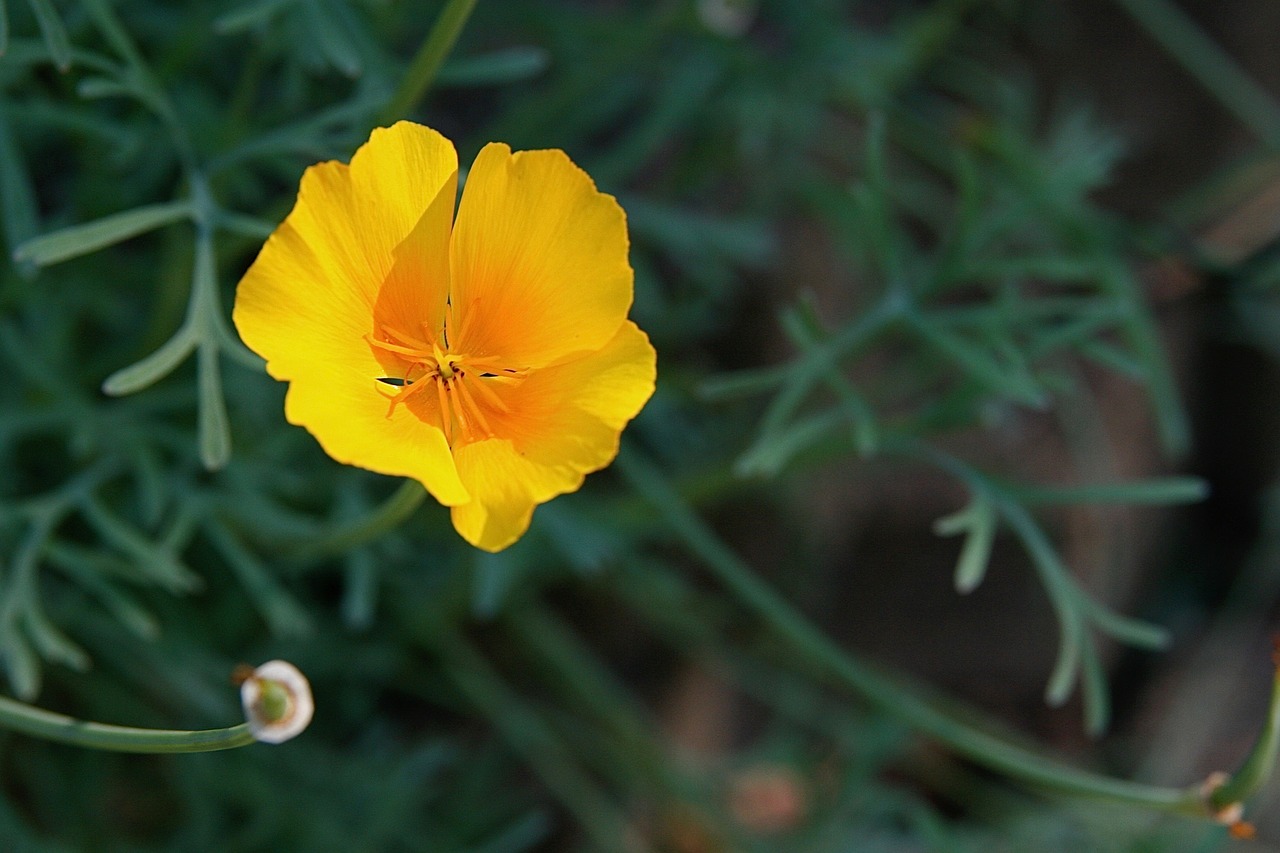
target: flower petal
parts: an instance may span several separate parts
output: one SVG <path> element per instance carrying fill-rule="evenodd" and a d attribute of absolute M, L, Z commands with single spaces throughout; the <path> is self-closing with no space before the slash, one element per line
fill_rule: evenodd
<path fill-rule="evenodd" d="M 492 551 L 502 550 L 521 536 L 529 526 L 534 505 L 579 488 L 586 474 L 606 466 L 617 454 L 620 432 L 650 397 L 654 389 L 657 357 L 646 335 L 628 320 L 604 349 L 573 361 L 537 370 L 501 394 L 510 411 L 492 415 L 495 433 L 503 437 L 454 448 L 460 477 L 474 500 L 454 507 L 451 518 L 460 534 L 475 546 Z"/>
<path fill-rule="evenodd" d="M 389 332 L 403 341 L 408 337 L 432 341 L 438 338 L 442 326 L 449 294 L 448 252 L 456 187 L 456 174 L 449 179 L 428 206 L 413 229 L 395 249 L 394 262 L 378 293 L 374 306 L 372 333 L 384 338 L 382 332 Z M 403 376 L 396 366 L 403 360 L 384 350 L 377 350 L 374 355 L 397 376 Z"/>
<path fill-rule="evenodd" d="M 461 482 L 451 452 L 440 429 L 426 423 L 406 406 L 397 406 L 388 418 L 390 387 L 376 382 L 379 366 L 366 349 L 364 364 L 347 365 L 330 362 L 315 366 L 304 379 L 292 381 L 286 399 L 285 411 L 288 422 L 305 427 L 334 460 L 380 473 L 415 478 L 442 504 L 455 505 L 469 501 L 471 496 Z"/>
<path fill-rule="evenodd" d="M 627 261 L 628 243 L 624 214 L 614 197 L 598 192 L 590 178 L 560 150 L 511 152 L 506 144 L 490 143 L 478 154 L 467 180 L 453 233 L 451 298 L 458 321 L 458 346 L 473 356 L 501 356 L 512 368 L 540 367 L 575 353 L 597 350 L 613 337 L 626 316 L 632 297 L 632 271 Z"/>
<path fill-rule="evenodd" d="M 376 378 L 386 374 L 364 336 L 373 333 L 379 292 L 396 262 L 396 249 L 412 233 L 414 237 L 399 255 L 406 266 L 432 251 L 423 247 L 434 242 L 436 257 L 444 254 L 456 177 L 456 157 L 451 144 L 436 132 L 403 122 L 375 132 L 347 166 L 333 161 L 313 166 L 304 174 L 296 207 L 269 239 L 237 289 L 233 319 L 246 345 L 267 359 L 269 374 L 291 383 L 285 405 L 289 421 L 307 428 L 335 460 L 385 473 L 415 477 L 443 504 L 468 501 L 442 434 L 401 406 L 388 418 L 389 403 Z M 400 277 L 394 277 L 383 305 L 412 302 Z M 430 293 L 415 298 L 430 302 Z"/>

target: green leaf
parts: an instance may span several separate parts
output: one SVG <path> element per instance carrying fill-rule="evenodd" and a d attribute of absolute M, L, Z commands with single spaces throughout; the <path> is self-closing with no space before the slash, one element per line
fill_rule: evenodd
<path fill-rule="evenodd" d="M 79 81 L 76 87 L 77 94 L 81 97 L 87 99 L 97 99 L 115 97 L 122 97 L 137 98 L 139 94 L 137 90 L 118 80 L 95 76 L 85 78 Z"/>
<path fill-rule="evenodd" d="M 775 389 L 788 378 L 789 372 L 785 366 L 771 366 L 762 368 L 750 368 L 721 374 L 704 380 L 698 387 L 698 394 L 703 400 L 714 402 L 762 394 Z"/>
<path fill-rule="evenodd" d="M 245 30 L 269 20 L 286 7 L 297 2 L 297 0 L 258 0 L 258 2 L 251 2 L 222 14 L 213 21 L 213 30 L 220 34 L 229 34 Z"/>
<path fill-rule="evenodd" d="M 1045 702 L 1051 706 L 1057 707 L 1063 705 L 1071 695 L 1080 673 L 1082 644 L 1085 630 L 1075 612 L 1059 614 L 1060 624 L 1060 640 L 1057 659 L 1045 690 Z"/>
<path fill-rule="evenodd" d="M 924 317 L 915 322 L 913 327 L 918 330 L 923 338 L 945 356 L 954 361 L 961 370 L 991 390 L 1033 408 L 1043 408 L 1048 402 L 1046 394 L 1025 371 L 1020 363 L 1003 364 L 986 349 L 948 331 Z"/>
<path fill-rule="evenodd" d="M 1146 505 L 1179 505 L 1202 500 L 1208 493 L 1208 484 L 1198 477 L 1178 476 L 1109 484 L 1091 484 L 1072 486 L 1022 486 L 1008 487 L 1009 493 L 1027 505 L 1064 504 L 1123 504 Z"/>
<path fill-rule="evenodd" d="M 754 476 L 769 477 L 777 475 L 792 458 L 845 426 L 846 416 L 842 411 L 833 410 L 818 415 L 797 419 L 781 430 L 764 433 L 739 459 L 734 467 L 736 474 L 746 477 Z"/>
<path fill-rule="evenodd" d="M 360 77 L 363 69 L 363 63 L 355 45 L 343 25 L 345 22 L 327 4 L 323 5 L 317 0 L 308 0 L 304 8 L 308 29 L 316 44 L 330 64 L 341 73 L 350 78 Z"/>
<path fill-rule="evenodd" d="M 204 586 L 202 579 L 180 560 L 172 551 L 160 544 L 152 541 L 135 528 L 109 511 L 97 499 L 87 499 L 81 505 L 84 518 L 103 540 L 131 559 L 138 575 L 175 593 L 191 592 Z"/>
<path fill-rule="evenodd" d="M 990 502 L 981 496 L 975 496 L 971 503 L 958 513 L 937 520 L 934 524 L 934 533 L 945 536 L 967 533 L 955 571 L 955 587 L 960 594 L 968 594 L 981 584 L 988 566 L 997 525 L 996 513 Z"/>
<path fill-rule="evenodd" d="M 191 216 L 192 210 L 189 201 L 180 201 L 163 204 L 150 205 L 119 213 L 85 224 L 73 226 L 28 240 L 19 246 L 14 253 L 15 260 L 32 262 L 39 266 L 46 266 L 87 254 L 138 235 Z"/>
<path fill-rule="evenodd" d="M 204 527 L 210 539 L 231 569 L 255 608 L 263 618 L 272 634 L 281 637 L 305 636 L 313 632 L 312 622 L 302 605 L 277 583 L 263 563 L 254 555 L 220 523 L 214 522 Z"/>
<path fill-rule="evenodd" d="M 43 658 L 50 662 L 63 664 L 74 670 L 82 672 L 88 669 L 91 661 L 87 652 L 51 623 L 37 607 L 28 606 L 23 615 L 23 622 L 35 646 Z"/>
<path fill-rule="evenodd" d="M 189 326 L 184 325 L 162 346 L 134 364 L 114 372 L 103 382 L 102 391 L 109 396 L 122 396 L 143 390 L 166 376 L 188 357 L 197 345 L 196 337 Z"/>
<path fill-rule="evenodd" d="M 38 694 L 41 680 L 38 659 L 27 640 L 17 631 L 15 626 L 9 625 L 0 630 L 0 660 L 3 664 L 6 675 L 14 694 L 24 700 L 31 700 Z"/>
<path fill-rule="evenodd" d="M 512 558 L 511 550 L 495 553 L 477 552 L 475 556 L 474 586 L 472 591 L 471 612 L 477 619 L 490 620 L 499 613 L 510 591 L 523 575 L 523 564 Z"/>
<path fill-rule="evenodd" d="M 3 216 L 4 232 L 7 246 L 13 251 L 25 241 L 35 236 L 38 229 L 38 211 L 31 179 L 18 147 L 13 137 L 4 111 L 0 111 L 0 210 Z M 23 264 L 25 272 L 34 273 L 35 266 L 29 262 Z M 4 19 L 2 10 L 0 10 L 0 22 Z"/>
<path fill-rule="evenodd" d="M 520 46 L 481 55 L 450 60 L 443 65 L 437 77 L 437 85 L 458 87 L 498 85 L 516 82 L 534 77 L 546 70 L 550 63 L 549 54 L 541 48 L 532 46 Z"/>
<path fill-rule="evenodd" d="M 344 624 L 357 632 L 367 630 L 373 623 L 375 613 L 379 582 L 378 571 L 370 548 L 358 548 L 348 553 L 345 560 L 344 584 L 341 605 L 341 611 Z"/>
<path fill-rule="evenodd" d="M 91 564 L 82 551 L 56 543 L 49 547 L 47 557 L 50 563 L 74 578 L 76 583 L 99 600 L 102 604 L 126 629 L 143 640 L 152 640 L 160 635 L 159 621 L 149 612 L 106 580 L 101 566 Z"/>
<path fill-rule="evenodd" d="M 222 390 L 217 345 L 211 342 L 200 344 L 197 357 L 199 414 L 199 449 L 201 461 L 208 471 L 219 470 L 228 463 L 231 453 L 231 439 L 225 400 Z"/>
<path fill-rule="evenodd" d="M 69 41 L 61 20 L 49 0 L 28 0 L 29 5 L 37 20 L 38 25 L 45 40 L 50 56 L 59 70 L 65 72 L 71 67 L 71 50 Z"/>
<path fill-rule="evenodd" d="M 6 0 L 0 0 L 0 56 L 4 56 L 7 51 L 9 42 L 9 23 Z"/>

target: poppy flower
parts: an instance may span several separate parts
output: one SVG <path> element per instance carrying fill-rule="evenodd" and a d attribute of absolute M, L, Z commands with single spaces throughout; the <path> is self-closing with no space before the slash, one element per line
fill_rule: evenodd
<path fill-rule="evenodd" d="M 617 454 L 620 432 L 648 400 L 654 388 L 656 355 L 646 336 L 627 316 L 634 295 L 625 214 L 614 198 L 598 191 L 589 177 L 560 150 L 512 151 L 502 143 L 485 145 L 473 163 L 456 213 L 458 158 L 450 141 L 429 128 L 404 121 L 375 131 L 347 164 L 326 161 L 305 170 L 294 210 L 272 234 L 237 288 L 233 319 L 245 343 L 266 360 L 269 374 L 287 383 L 286 419 L 309 430 L 329 455 L 343 463 L 417 480 L 450 511 L 457 531 L 476 547 L 497 552 L 524 534 L 536 505 L 579 488 L 586 474 L 608 465 Z"/>

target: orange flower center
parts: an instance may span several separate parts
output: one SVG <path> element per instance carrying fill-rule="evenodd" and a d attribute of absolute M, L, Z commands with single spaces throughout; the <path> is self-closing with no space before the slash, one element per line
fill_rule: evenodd
<path fill-rule="evenodd" d="M 402 376 L 377 377 L 378 381 L 400 389 L 389 396 L 388 420 L 397 406 L 420 394 L 428 394 L 433 387 L 438 406 L 441 428 L 450 446 L 482 440 L 494 435 L 488 415 L 510 412 L 494 385 L 508 384 L 523 377 L 528 371 L 502 366 L 500 356 L 474 356 L 450 350 L 449 325 L 447 319 L 437 341 L 423 323 L 425 335 L 421 338 L 384 325 L 379 325 L 378 336 L 365 335 L 367 342 L 374 348 L 394 355 L 402 364 Z"/>

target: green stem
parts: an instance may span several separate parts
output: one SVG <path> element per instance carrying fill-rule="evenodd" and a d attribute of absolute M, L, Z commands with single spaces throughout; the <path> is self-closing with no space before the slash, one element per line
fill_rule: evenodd
<path fill-rule="evenodd" d="M 185 753 L 224 750 L 246 746 L 255 742 L 247 723 L 220 729 L 186 731 L 136 728 L 89 722 L 44 710 L 0 696 L 0 727 L 32 736 L 67 744 L 94 749 L 136 753 Z"/>
<path fill-rule="evenodd" d="M 975 727 L 941 711 L 926 695 L 886 676 L 846 654 L 781 597 L 732 552 L 690 508 L 649 462 L 627 448 L 617 458 L 622 475 L 662 514 L 667 523 L 703 561 L 714 576 L 788 644 L 798 656 L 884 712 L 942 742 L 969 759 L 1014 778 L 1070 794 L 1098 797 L 1117 802 L 1192 816 L 1209 816 L 1200 788 L 1172 788 L 1147 785 L 1099 775 L 1064 764 Z"/>
<path fill-rule="evenodd" d="M 1175 60 L 1245 125 L 1255 132 L 1261 140 L 1271 148 L 1280 148 L 1280 106 L 1238 63 L 1200 29 L 1191 18 L 1167 0 L 1115 0 Z"/>
<path fill-rule="evenodd" d="M 1224 784 L 1211 792 L 1209 802 L 1213 807 L 1222 808 L 1245 800 L 1265 784 L 1272 773 L 1280 743 L 1280 669 L 1273 680 L 1269 712 L 1263 731 L 1251 751 L 1235 774 Z"/>
<path fill-rule="evenodd" d="M 165 125 L 185 170 L 189 173 L 195 172 L 199 160 L 190 136 L 171 99 L 151 69 L 107 0 L 85 0 L 85 5 L 105 39 L 128 64 L 139 86 L 148 96 L 148 103 Z"/>
<path fill-rule="evenodd" d="M 506 684 L 484 656 L 457 633 L 455 627 L 434 625 L 432 641 L 440 655 L 446 673 L 470 703 L 493 723 L 513 748 L 521 753 L 546 784 L 574 814 L 600 850 L 617 850 L 626 834 L 627 819 L 575 763 L 552 728 Z"/>
<path fill-rule="evenodd" d="M 426 93 L 455 43 L 478 0 L 449 0 L 437 19 L 426 39 L 413 59 L 395 94 L 379 116 L 379 124 L 389 124 L 405 117 Z"/>
<path fill-rule="evenodd" d="M 341 553 L 376 539 L 391 531 L 405 520 L 424 502 L 427 493 L 418 481 L 406 479 L 398 489 L 381 505 L 368 514 L 336 529 L 324 536 L 308 540 L 300 546 L 295 556 L 305 559 L 330 554 Z"/>

